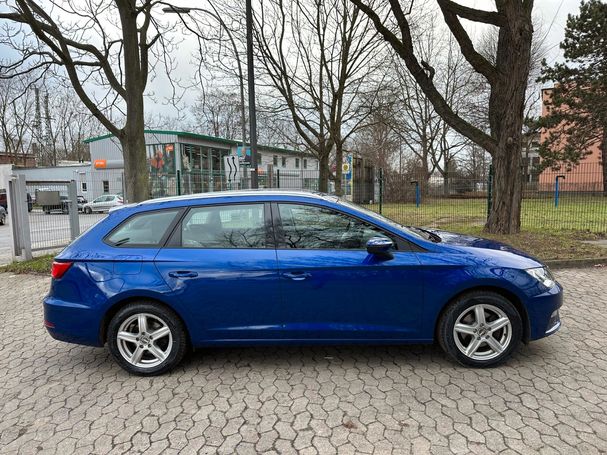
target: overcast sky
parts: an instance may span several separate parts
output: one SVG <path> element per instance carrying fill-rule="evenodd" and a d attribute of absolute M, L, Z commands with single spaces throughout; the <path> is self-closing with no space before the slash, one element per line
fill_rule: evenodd
<path fill-rule="evenodd" d="M 534 15 L 540 19 L 544 32 L 547 33 L 546 46 L 549 50 L 547 60 L 551 62 L 562 57 L 559 45 L 564 36 L 564 30 L 568 14 L 578 14 L 580 0 L 535 0 Z M 150 88 L 158 95 L 156 105 L 152 107 L 153 100 L 148 100 L 148 106 L 151 111 L 165 113 L 171 115 L 175 113 L 175 107 L 163 106 L 161 100 L 163 92 L 168 94 L 166 80 L 160 77 L 150 84 Z M 192 71 L 192 66 L 187 63 L 191 58 L 190 54 L 197 45 L 191 36 L 188 40 L 180 45 L 179 58 L 182 63 L 178 69 L 182 77 L 187 78 L 186 72 Z M 494 8 L 494 2 L 486 0 L 458 0 L 463 5 L 486 9 Z M 172 3 L 178 6 L 200 6 L 200 2 L 196 0 L 172 0 Z"/>
<path fill-rule="evenodd" d="M 538 17 L 543 25 L 543 30 L 547 33 L 546 46 L 549 50 L 547 59 L 551 62 L 562 57 L 562 53 L 558 46 L 564 36 L 564 30 L 568 13 L 577 14 L 581 0 L 535 0 L 534 15 Z M 147 99 L 147 110 L 150 114 L 159 112 L 169 115 L 175 115 L 175 107 L 167 106 L 165 101 L 170 92 L 166 77 L 160 75 L 149 82 L 149 92 L 157 95 Z M 195 71 L 191 54 L 197 47 L 195 39 L 190 35 L 180 44 L 175 56 L 179 64 L 175 71 L 182 80 L 190 80 Z M 457 0 L 462 4 L 479 8 L 489 9 L 494 8 L 494 2 L 489 0 Z M 173 4 L 179 6 L 202 6 L 207 1 L 193 0 L 169 0 Z M 179 109 L 188 109 L 183 103 L 193 101 L 192 97 L 186 97 L 181 101 Z M 11 54 L 8 49 L 0 47 L 0 54 L 6 58 Z M 472 27 L 473 32 L 478 28 L 469 22 L 466 28 Z M 422 3 L 425 0 L 414 0 Z"/>

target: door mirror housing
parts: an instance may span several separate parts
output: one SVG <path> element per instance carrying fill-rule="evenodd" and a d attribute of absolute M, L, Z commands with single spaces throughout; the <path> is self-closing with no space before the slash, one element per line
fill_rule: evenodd
<path fill-rule="evenodd" d="M 366 245 L 367 251 L 368 253 L 386 258 L 392 258 L 392 252 L 394 248 L 394 242 L 390 239 L 383 237 L 374 237 L 369 239 Z"/>

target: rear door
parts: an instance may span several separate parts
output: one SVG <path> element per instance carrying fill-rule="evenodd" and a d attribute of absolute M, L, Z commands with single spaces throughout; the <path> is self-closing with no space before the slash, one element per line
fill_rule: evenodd
<path fill-rule="evenodd" d="M 192 338 L 195 344 L 227 341 L 272 339 L 278 337 L 281 329 L 278 272 L 270 215 L 270 205 L 262 203 L 225 204 L 191 207 L 175 230 L 169 242 L 156 256 L 156 266 L 167 283 L 174 290 L 174 297 L 189 315 Z"/>

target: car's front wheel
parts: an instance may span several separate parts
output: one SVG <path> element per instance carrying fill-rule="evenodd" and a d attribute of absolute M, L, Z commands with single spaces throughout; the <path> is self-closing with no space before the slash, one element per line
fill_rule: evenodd
<path fill-rule="evenodd" d="M 84 209 L 84 213 L 86 214 L 90 214 L 92 213 L 92 209 L 89 207 L 85 207 Z"/>
<path fill-rule="evenodd" d="M 107 337 L 110 351 L 121 367 L 127 371 L 138 375 L 149 376 L 165 373 L 179 364 L 186 352 L 187 346 L 187 337 L 184 326 L 178 316 L 171 310 L 154 302 L 143 302 L 130 304 L 118 311 L 109 323 Z"/>
<path fill-rule="evenodd" d="M 516 308 L 508 299 L 497 293 L 486 291 L 479 291 L 469 293 L 459 297 L 448 306 L 440 319 L 437 330 L 438 343 L 449 356 L 463 365 L 477 367 L 490 367 L 502 363 L 512 354 L 519 344 L 522 338 L 522 320 Z"/>

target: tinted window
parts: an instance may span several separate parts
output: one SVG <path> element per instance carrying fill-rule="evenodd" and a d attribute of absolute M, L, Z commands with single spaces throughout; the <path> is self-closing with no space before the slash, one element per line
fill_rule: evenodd
<path fill-rule="evenodd" d="M 291 248 L 322 249 L 365 249 L 367 241 L 373 237 L 387 237 L 380 229 L 357 219 L 329 209 L 314 206 L 291 204 L 279 204 L 279 209 L 284 235 L 284 247 Z"/>
<path fill-rule="evenodd" d="M 202 207 L 191 209 L 182 222 L 182 246 L 192 248 L 266 248 L 266 232 L 264 218 L 264 204 L 235 204 L 233 205 Z"/>
<path fill-rule="evenodd" d="M 130 246 L 134 245 L 159 246 L 160 242 L 179 210 L 165 210 L 161 211 L 147 212 L 136 215 L 128 219 L 112 232 L 107 239 L 108 243 L 115 246 Z"/>

